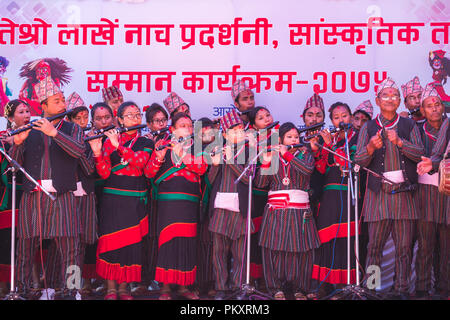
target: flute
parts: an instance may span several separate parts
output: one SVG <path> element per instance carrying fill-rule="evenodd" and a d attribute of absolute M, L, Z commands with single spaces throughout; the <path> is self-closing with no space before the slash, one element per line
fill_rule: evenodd
<path fill-rule="evenodd" d="M 125 132 L 141 129 L 146 127 L 148 126 L 144 124 L 140 124 L 142 125 L 139 125 L 128 127 L 127 128 L 123 127 L 116 128 L 116 129 L 119 134 Z M 104 137 L 105 136 L 105 132 L 115 128 L 114 126 L 111 126 L 104 129 L 103 128 L 103 133 L 93 136 L 84 138 L 84 141 L 88 141 Z"/>
<path fill-rule="evenodd" d="M 210 154 L 211 157 L 214 157 L 216 154 L 221 153 L 224 151 L 227 146 L 228 145 L 224 145 L 223 147 L 216 150 L 213 150 Z M 248 140 L 246 139 L 236 144 L 236 149 L 238 149 L 240 148 L 248 142 Z"/>
<path fill-rule="evenodd" d="M 172 146 L 177 142 L 177 143 L 181 143 L 182 142 L 190 139 L 194 137 L 194 134 L 192 134 L 186 137 L 180 137 L 174 141 L 170 141 L 169 143 L 162 145 L 156 148 L 155 150 L 159 151 L 164 149 L 165 148 Z"/>
<path fill-rule="evenodd" d="M 160 134 L 165 132 L 169 130 L 170 128 L 171 127 L 166 127 L 164 128 L 159 130 L 153 131 L 152 131 L 149 133 L 153 136 L 157 136 L 160 135 Z"/>
<path fill-rule="evenodd" d="M 93 131 L 95 134 L 96 135 L 85 138 L 85 142 L 86 141 L 92 140 L 98 138 L 102 136 L 100 135 L 107 131 L 114 129 L 116 127 L 113 125 L 111 125 L 102 129 L 97 129 Z M 88 138 L 92 138 L 88 140 L 86 140 Z"/>
<path fill-rule="evenodd" d="M 299 129 L 300 134 L 301 133 L 315 129 L 322 128 L 325 124 L 325 122 L 320 122 L 322 123 L 318 123 L 307 127 L 305 127 L 301 129 Z"/>
<path fill-rule="evenodd" d="M 37 119 L 33 120 L 25 126 L 21 128 L 14 130 L 11 131 L 7 133 L 8 136 L 12 136 L 28 130 L 33 128 L 34 125 L 35 124 L 33 123 L 41 119 Z M 71 113 L 72 111 L 70 110 L 50 117 L 46 117 L 46 119 L 50 122 L 57 119 L 62 118 Z"/>
<path fill-rule="evenodd" d="M 302 136 L 302 141 L 305 142 L 307 142 L 311 139 L 315 137 L 320 136 L 321 133 L 319 132 L 314 134 L 313 134 L 303 137 Z M 329 129 L 330 134 L 338 132 L 342 130 L 341 128 L 337 127 L 338 128 L 334 128 L 330 130 Z"/>
<path fill-rule="evenodd" d="M 304 144 L 302 143 L 298 143 L 300 144 L 287 145 L 287 150 L 289 150 L 293 148 L 297 148 L 304 147 Z M 276 146 L 268 146 L 267 148 L 267 152 L 271 152 L 273 151 L 272 149 Z"/>

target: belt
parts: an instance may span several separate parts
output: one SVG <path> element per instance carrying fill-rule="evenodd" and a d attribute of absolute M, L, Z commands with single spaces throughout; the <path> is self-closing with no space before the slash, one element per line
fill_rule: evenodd
<path fill-rule="evenodd" d="M 295 209 L 309 209 L 309 195 L 306 191 L 298 190 L 291 189 L 289 190 L 269 191 L 268 198 L 268 203 L 271 210 L 278 209 L 286 209 L 290 208 Z"/>
<path fill-rule="evenodd" d="M 394 171 L 384 172 L 383 175 L 386 178 L 397 184 L 405 182 L 405 181 L 402 170 L 398 170 Z M 385 180 L 384 182 L 386 183 Z"/>

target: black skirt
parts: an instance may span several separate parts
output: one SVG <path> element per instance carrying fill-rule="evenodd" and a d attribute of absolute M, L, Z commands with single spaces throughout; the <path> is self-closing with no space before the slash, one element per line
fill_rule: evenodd
<path fill-rule="evenodd" d="M 147 189 L 144 177 L 119 176 L 112 173 L 105 183 L 99 214 L 99 233 L 96 268 L 97 272 L 102 278 L 110 280 L 115 280 L 119 283 L 126 282 L 141 282 L 142 255 L 142 239 L 148 232 L 148 217 L 146 214 L 146 209 Z"/>

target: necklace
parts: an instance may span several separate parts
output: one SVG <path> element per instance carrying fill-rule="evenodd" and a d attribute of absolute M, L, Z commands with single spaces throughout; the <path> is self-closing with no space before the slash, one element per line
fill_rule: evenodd
<path fill-rule="evenodd" d="M 283 172 L 284 178 L 283 176 L 282 183 L 283 185 L 288 186 L 291 182 L 289 175 L 290 167 L 290 162 L 286 162 L 280 155 L 281 162 L 282 164 Z"/>
<path fill-rule="evenodd" d="M 135 135 L 137 136 L 132 139 L 130 144 L 129 147 L 131 149 L 139 136 L 139 133 L 138 133 Z M 128 162 L 123 159 L 123 157 L 121 157 L 120 162 L 123 165 L 128 165 Z M 122 139 L 122 137 L 119 138 Z"/>

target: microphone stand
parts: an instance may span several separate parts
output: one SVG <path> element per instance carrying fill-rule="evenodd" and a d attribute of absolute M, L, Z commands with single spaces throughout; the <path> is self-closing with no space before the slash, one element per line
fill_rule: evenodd
<path fill-rule="evenodd" d="M 10 164 L 11 166 L 8 170 L 12 171 L 12 193 L 11 214 L 12 218 L 11 231 L 11 264 L 10 287 L 10 293 L 6 296 L 4 300 L 26 300 L 20 296 L 15 289 L 15 222 L 16 200 L 16 171 L 19 170 L 24 174 L 26 178 L 35 184 L 38 189 L 43 191 L 53 202 L 57 199 L 51 194 L 36 181 L 32 176 L 28 174 L 22 166 L 16 161 L 9 156 L 7 152 L 2 148 L 0 148 L 0 151 Z"/>
<path fill-rule="evenodd" d="M 260 296 L 267 299 L 271 299 L 273 298 L 255 289 L 255 287 L 250 284 L 250 263 L 251 241 L 251 221 L 252 199 L 252 184 L 255 172 L 257 158 L 266 150 L 262 149 L 254 158 L 250 160 L 249 164 L 245 168 L 241 174 L 234 182 L 236 185 L 240 181 L 247 172 L 248 170 L 248 200 L 246 234 L 246 241 L 247 239 L 246 248 L 246 281 L 237 292 L 231 294 L 231 295 L 228 299 L 234 296 L 236 296 L 238 300 L 242 300 L 246 297 L 250 298 L 251 295 L 256 293 L 255 297 Z"/>
<path fill-rule="evenodd" d="M 356 190 L 353 186 L 353 180 L 352 167 L 349 162 L 348 170 L 343 170 L 344 176 L 346 171 L 348 179 L 347 194 L 347 285 L 350 285 L 351 261 L 350 263 L 351 242 L 350 236 L 351 232 L 350 227 L 351 221 L 351 217 L 350 198 L 353 205 L 355 205 L 356 197 Z M 346 153 L 346 157 L 350 159 L 349 143 L 348 136 L 348 126 L 344 125 L 345 145 Z M 357 216 L 357 212 L 356 207 L 354 207 L 355 211 L 355 216 Z M 355 229 L 358 229 L 358 226 L 355 222 Z M 355 180 L 357 177 L 355 174 Z M 355 182 L 356 185 L 356 179 Z"/>
<path fill-rule="evenodd" d="M 349 169 L 343 171 L 343 173 L 348 175 L 347 204 L 347 286 L 335 293 L 324 298 L 325 299 L 338 295 L 341 300 L 383 300 L 380 296 L 370 290 L 365 288 L 360 285 L 359 272 L 358 263 L 359 265 L 359 230 L 358 207 L 358 202 L 356 198 L 358 185 L 358 173 L 360 168 L 362 168 L 371 174 L 391 184 L 397 184 L 392 181 L 377 173 L 363 166 L 360 166 L 350 159 L 347 131 L 345 131 L 346 147 L 346 154 L 348 158 L 341 155 L 317 143 L 314 144 L 320 148 L 322 148 L 331 153 L 348 162 L 349 164 Z M 355 230 L 355 245 L 356 279 L 356 284 L 350 284 L 350 253 L 351 249 L 350 244 L 350 227 L 351 197 L 354 202 Z M 354 193 L 350 192 L 352 185 L 355 187 L 353 189 Z M 352 170 L 356 173 L 353 180 Z"/>

